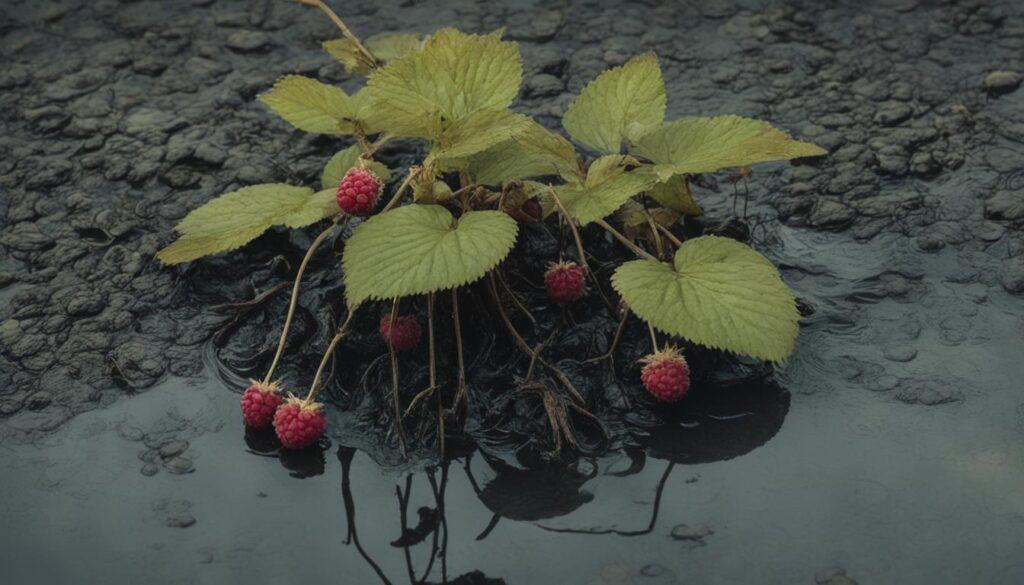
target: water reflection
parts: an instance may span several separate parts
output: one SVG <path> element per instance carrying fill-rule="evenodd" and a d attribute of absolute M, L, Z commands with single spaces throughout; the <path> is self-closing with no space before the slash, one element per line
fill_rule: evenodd
<path fill-rule="evenodd" d="M 463 473 L 479 502 L 493 515 L 480 521 L 479 527 L 456 526 L 457 537 L 485 540 L 502 521 L 531 525 L 542 531 L 576 535 L 634 537 L 656 532 L 666 484 L 676 467 L 731 459 L 746 454 L 767 442 L 778 432 L 789 409 L 790 394 L 772 385 L 749 384 L 694 394 L 672 418 L 637 439 L 634 445 L 623 450 L 631 463 L 622 471 L 601 470 L 603 461 L 582 458 L 569 461 L 549 462 L 524 452 L 509 460 L 454 440 L 445 460 L 420 472 L 405 476 L 394 487 L 400 534 L 384 549 L 367 550 L 359 537 L 357 503 L 352 490 L 353 461 L 358 449 L 341 445 L 336 452 L 341 465 L 341 491 L 347 523 L 345 545 L 354 547 L 383 584 L 402 583 L 418 584 L 439 583 L 467 585 L 506 583 L 502 578 L 489 577 L 477 570 L 449 577 L 448 554 L 452 537 L 446 512 L 446 499 L 451 473 Z M 553 527 L 545 521 L 569 516 L 595 499 L 587 485 L 599 476 L 614 481 L 638 474 L 661 460 L 665 462 L 656 484 L 648 518 L 634 529 Z M 413 508 L 413 491 L 425 490 L 427 504 Z M 378 508 L 363 511 L 364 517 L 375 517 L 385 512 Z M 388 574 L 387 570 L 404 565 L 402 575 Z"/>

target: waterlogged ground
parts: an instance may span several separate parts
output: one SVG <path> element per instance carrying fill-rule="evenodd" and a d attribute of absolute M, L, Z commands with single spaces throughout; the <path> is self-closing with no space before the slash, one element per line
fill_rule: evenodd
<path fill-rule="evenodd" d="M 517 446 L 536 426 L 471 427 L 483 449 L 451 441 L 445 463 L 423 454 L 403 460 L 355 387 L 334 384 L 330 445 L 320 454 L 280 457 L 269 437 L 245 434 L 236 411 L 241 378 L 264 368 L 286 300 L 280 292 L 249 311 L 213 306 L 249 300 L 286 282 L 310 234 L 270 234 L 244 252 L 184 269 L 162 269 L 151 258 L 179 218 L 209 197 L 245 184 L 275 181 L 312 184 L 339 142 L 292 133 L 252 100 L 282 73 L 298 72 L 355 87 L 316 45 L 335 33 L 321 16 L 286 2 L 25 2 L 0 5 L 0 118 L 0 408 L 0 583 L 445 583 L 1015 583 L 1024 581 L 1024 244 L 1024 58 L 1024 5 L 1013 2 L 917 2 L 825 3 L 403 2 L 338 6 L 356 31 L 506 28 L 525 53 L 526 79 L 518 108 L 553 125 L 574 93 L 601 70 L 647 49 L 659 52 L 669 90 L 669 115 L 730 113 L 762 117 L 831 150 L 828 159 L 810 165 L 758 167 L 749 182 L 754 245 L 783 267 L 784 276 L 810 308 L 796 353 L 769 384 L 710 375 L 672 416 L 658 419 L 636 387 L 628 356 L 643 349 L 642 330 L 628 332 L 618 384 L 575 368 L 615 438 L 604 445 L 586 439 L 586 455 L 547 465 Z M 327 254 L 315 261 L 284 374 L 301 386 L 331 327 L 340 292 Z M 552 351 L 570 368 L 574 352 L 599 349 L 616 326 L 585 311 Z M 732 215 L 734 189 L 725 176 L 703 177 L 697 189 L 711 225 Z M 352 358 L 370 364 L 382 350 L 370 342 Z M 416 153 L 396 148 L 384 153 L 396 167 Z M 528 420 L 528 402 L 508 407 Z"/>

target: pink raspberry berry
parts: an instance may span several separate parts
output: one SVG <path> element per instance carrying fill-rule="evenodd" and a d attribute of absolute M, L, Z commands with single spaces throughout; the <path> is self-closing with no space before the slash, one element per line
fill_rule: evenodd
<path fill-rule="evenodd" d="M 365 214 L 371 211 L 380 193 L 381 188 L 379 179 L 372 171 L 353 167 L 347 171 L 338 188 L 336 198 L 338 205 L 344 212 L 354 215 Z"/>
<path fill-rule="evenodd" d="M 573 262 L 560 262 L 551 265 L 545 274 L 545 285 L 550 298 L 556 303 L 561 305 L 579 299 L 583 294 L 585 287 L 585 269 Z"/>
<path fill-rule="evenodd" d="M 396 316 L 393 322 L 390 314 L 386 314 L 381 318 L 379 329 L 381 337 L 397 351 L 405 351 L 411 349 L 417 345 L 421 335 L 420 326 L 414 315 Z"/>
<path fill-rule="evenodd" d="M 277 411 L 273 420 L 274 429 L 283 447 L 290 449 L 304 449 L 316 443 L 326 430 L 326 418 L 320 403 L 307 403 L 292 395 Z"/>
<path fill-rule="evenodd" d="M 686 395 L 690 382 L 690 375 L 687 363 L 681 354 L 674 347 L 669 347 L 646 357 L 642 361 L 646 363 L 642 371 L 641 378 L 646 389 L 659 400 L 666 402 L 674 402 L 680 400 Z"/>
<path fill-rule="evenodd" d="M 241 408 L 245 425 L 257 429 L 265 429 L 270 427 L 275 413 L 284 400 L 277 382 L 265 384 L 251 379 L 251 385 L 246 389 L 241 398 Z"/>

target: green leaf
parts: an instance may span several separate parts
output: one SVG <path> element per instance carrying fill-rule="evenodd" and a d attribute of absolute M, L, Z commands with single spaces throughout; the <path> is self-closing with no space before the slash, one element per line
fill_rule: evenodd
<path fill-rule="evenodd" d="M 443 29 L 426 40 L 421 51 L 409 53 L 370 73 L 367 83 L 381 115 L 387 122 L 386 130 L 397 135 L 437 139 L 440 135 L 443 121 L 458 120 L 480 110 L 506 108 L 516 96 L 522 77 L 522 67 L 517 44 L 503 41 L 496 35 L 468 35 L 452 29 Z"/>
<path fill-rule="evenodd" d="M 588 84 L 566 112 L 563 121 L 564 127 L 576 141 L 598 152 L 613 154 L 620 152 L 623 139 L 634 141 L 661 125 L 664 119 L 666 100 L 665 88 L 657 58 L 652 52 L 632 59 L 622 66 L 606 71 Z"/>
<path fill-rule="evenodd" d="M 674 175 L 665 182 L 656 184 L 649 192 L 652 198 L 665 207 L 692 216 L 699 216 L 702 212 L 700 207 L 694 198 L 688 181 L 684 176 Z"/>
<path fill-rule="evenodd" d="M 387 299 L 454 288 L 479 279 L 506 257 L 515 242 L 518 226 L 511 217 L 499 211 L 473 211 L 465 213 L 456 221 L 448 210 L 438 205 L 410 204 L 373 217 L 358 227 L 348 240 L 343 255 L 347 302 L 351 308 L 367 300 Z"/>
<path fill-rule="evenodd" d="M 296 228 L 306 226 L 338 212 L 333 193 L 329 190 L 314 193 L 312 189 L 281 184 L 266 184 L 246 187 L 220 196 L 189 213 L 175 228 L 182 235 L 178 240 L 158 252 L 156 257 L 165 264 L 175 264 L 238 248 L 253 240 L 275 224 Z"/>
<path fill-rule="evenodd" d="M 815 145 L 795 140 L 784 132 L 763 121 L 731 115 L 711 117 L 687 118 L 668 123 L 661 128 L 643 137 L 635 144 L 634 153 L 649 159 L 657 165 L 655 169 L 663 179 L 679 174 L 711 173 L 726 168 L 744 166 L 765 162 L 824 155 L 827 151 Z"/>
<path fill-rule="evenodd" d="M 552 133 L 536 122 L 529 120 L 524 130 L 513 139 L 501 143 L 472 157 L 469 161 L 468 171 L 474 182 L 490 185 L 497 185 L 512 179 L 522 179 L 550 175 L 560 175 L 568 181 L 579 183 L 582 179 L 576 152 L 571 143 L 562 137 Z"/>
<path fill-rule="evenodd" d="M 415 33 L 407 33 L 385 32 L 367 38 L 364 44 L 377 60 L 385 63 L 402 57 L 410 53 L 421 49 L 423 42 L 419 34 Z"/>
<path fill-rule="evenodd" d="M 373 64 L 358 50 L 354 42 L 343 38 L 326 41 L 322 43 L 324 50 L 343 65 L 347 72 L 362 75 L 366 75 L 373 68 Z"/>
<path fill-rule="evenodd" d="M 291 75 L 280 78 L 271 90 L 260 96 L 261 100 L 286 121 L 302 131 L 339 135 L 355 133 L 363 111 L 368 105 L 365 95 L 355 102 L 342 90 L 307 77 Z"/>
<path fill-rule="evenodd" d="M 531 120 L 526 116 L 503 109 L 487 109 L 475 112 L 454 122 L 442 132 L 438 143 L 424 162 L 424 166 L 430 166 L 435 163 L 440 163 L 440 170 L 452 170 L 453 167 L 466 166 L 469 161 L 458 161 L 503 142 L 510 140 L 527 130 Z"/>
<path fill-rule="evenodd" d="M 358 158 L 363 152 L 358 143 L 336 153 L 324 167 L 321 177 L 321 185 L 323 189 L 336 189 L 347 171 L 357 165 Z M 390 169 L 385 165 L 376 161 L 371 161 L 367 167 L 378 176 L 382 185 L 388 182 L 390 178 Z"/>
<path fill-rule="evenodd" d="M 557 194 L 567 208 L 568 212 L 583 225 L 603 218 L 613 213 L 634 195 L 652 188 L 659 181 L 656 175 L 641 169 L 626 171 L 625 166 L 632 158 L 621 155 L 606 155 L 595 160 L 590 166 L 585 183 L 581 185 L 564 185 L 557 190 Z"/>
<path fill-rule="evenodd" d="M 669 334 L 683 337 L 698 344 L 780 363 L 791 354 L 797 337 L 799 316 L 793 295 L 771 263 L 751 248 L 731 239 L 713 236 L 703 236 L 685 242 L 676 253 L 673 266 L 650 260 L 631 261 L 620 266 L 612 277 L 613 285 L 634 312 L 653 326 Z"/>

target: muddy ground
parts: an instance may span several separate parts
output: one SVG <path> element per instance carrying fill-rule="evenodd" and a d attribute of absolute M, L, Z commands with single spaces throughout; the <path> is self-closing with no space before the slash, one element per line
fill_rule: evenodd
<path fill-rule="evenodd" d="M 648 49 L 659 53 L 669 92 L 669 117 L 730 112 L 766 119 L 831 151 L 813 164 L 759 166 L 749 178 L 752 243 L 781 266 L 785 278 L 810 307 L 796 355 L 766 383 L 749 364 L 703 373 L 704 390 L 666 422 L 638 393 L 630 361 L 642 351 L 642 329 L 625 348 L 614 379 L 575 358 L 600 353 L 617 324 L 588 306 L 573 315 L 552 354 L 587 390 L 614 436 L 606 442 L 582 427 L 584 457 L 557 467 L 510 454 L 544 427 L 529 403 L 513 401 L 469 429 L 484 450 L 467 448 L 446 466 L 398 456 L 386 423 L 364 415 L 385 372 L 373 365 L 365 388 L 342 374 L 332 385 L 333 446 L 311 460 L 280 458 L 265 437 L 245 437 L 235 412 L 240 380 L 265 368 L 287 300 L 281 290 L 250 311 L 215 306 L 248 301 L 287 282 L 315 231 L 269 234 L 241 252 L 179 268 L 162 268 L 152 257 L 187 211 L 223 192 L 262 181 L 316 185 L 323 162 L 346 143 L 291 131 L 253 99 L 283 73 L 302 73 L 352 89 L 359 86 L 317 46 L 336 32 L 321 15 L 285 1 L 7 2 L 0 6 L 0 324 L 0 461 L 4 466 L 0 567 L 13 582 L 97 582 L 102 567 L 115 566 L 113 581 L 241 583 L 272 576 L 274 581 L 417 582 L 504 583 L 727 583 L 759 575 L 758 582 L 876 583 L 1015 582 L 1024 579 L 1024 397 L 1021 392 L 1024 321 L 1024 5 L 1016 2 L 450 2 L 409 0 L 336 6 L 358 34 L 455 26 L 470 31 L 506 30 L 521 45 L 527 74 L 517 109 L 553 127 L 575 93 L 602 70 Z M 316 258 L 284 374 L 303 386 L 337 316 L 341 291 L 330 252 Z M 711 226 L 732 216 L 734 187 L 724 174 L 701 178 L 696 191 Z M 479 367 L 471 380 L 483 396 L 508 383 L 522 360 L 501 371 Z M 352 360 L 372 365 L 382 353 L 369 317 Z M 528 258 L 551 256 L 556 248 L 540 233 L 528 232 L 519 250 Z M 510 361 L 479 329 L 486 366 Z M 417 152 L 398 146 L 383 153 L 393 167 L 409 163 Z M 447 507 L 437 506 L 430 483 L 443 486 L 441 469 L 448 469 Z M 522 265 L 514 273 L 526 295 L 540 278 Z M 434 536 L 444 534 L 444 559 L 427 565 Z M 357 514 L 364 547 L 356 547 L 347 521 Z M 415 578 L 406 575 L 404 547 L 415 547 Z M 591 233 L 595 249 L 613 248 Z"/>

